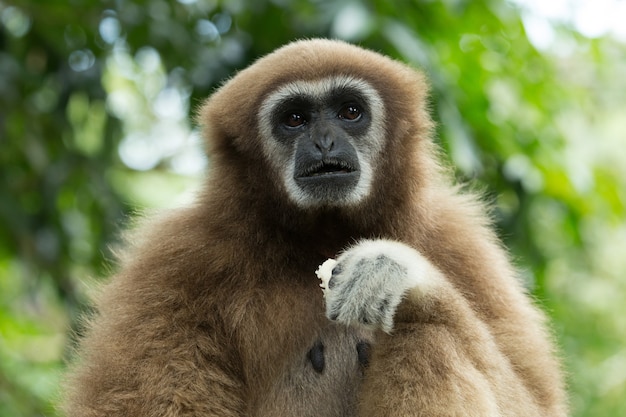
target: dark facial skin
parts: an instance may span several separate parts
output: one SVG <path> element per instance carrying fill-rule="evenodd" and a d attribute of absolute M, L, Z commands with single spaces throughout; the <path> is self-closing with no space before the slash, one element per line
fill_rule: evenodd
<path fill-rule="evenodd" d="M 344 195 L 356 186 L 360 177 L 360 166 L 358 152 L 359 140 L 364 138 L 371 122 L 368 106 L 358 92 L 347 89 L 334 90 L 322 98 L 303 96 L 291 97 L 279 105 L 274 113 L 274 135 L 283 146 L 295 148 L 295 161 L 294 180 L 299 187 L 309 195 L 320 200 L 331 201 Z"/>

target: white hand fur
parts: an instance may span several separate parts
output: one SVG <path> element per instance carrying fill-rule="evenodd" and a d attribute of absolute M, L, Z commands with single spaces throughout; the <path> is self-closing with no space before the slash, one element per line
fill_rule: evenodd
<path fill-rule="evenodd" d="M 351 325 L 360 325 L 372 328 L 379 328 L 388 333 L 393 330 L 393 317 L 398 306 L 407 290 L 417 287 L 424 290 L 440 279 L 438 273 L 428 260 L 417 251 L 402 243 L 386 240 L 364 240 L 342 253 L 337 260 L 326 293 L 326 314 L 329 319 Z"/>

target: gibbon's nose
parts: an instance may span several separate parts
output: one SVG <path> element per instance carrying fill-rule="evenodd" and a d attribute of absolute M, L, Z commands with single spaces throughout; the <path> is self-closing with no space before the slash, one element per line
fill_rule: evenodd
<path fill-rule="evenodd" d="M 314 143 L 317 149 L 325 156 L 333 149 L 334 141 L 330 133 L 321 133 L 323 134 L 316 135 L 314 139 Z"/>

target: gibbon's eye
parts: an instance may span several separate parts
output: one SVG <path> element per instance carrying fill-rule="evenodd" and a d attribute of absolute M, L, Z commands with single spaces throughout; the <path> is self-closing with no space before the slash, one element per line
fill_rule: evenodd
<path fill-rule="evenodd" d="M 286 116 L 283 121 L 283 124 L 288 127 L 294 128 L 299 127 L 305 124 L 306 120 L 303 114 L 298 112 L 290 112 L 286 114 Z"/>
<path fill-rule="evenodd" d="M 338 118 L 348 121 L 356 121 L 360 119 L 362 114 L 360 108 L 354 104 L 348 104 L 341 108 L 338 114 Z"/>

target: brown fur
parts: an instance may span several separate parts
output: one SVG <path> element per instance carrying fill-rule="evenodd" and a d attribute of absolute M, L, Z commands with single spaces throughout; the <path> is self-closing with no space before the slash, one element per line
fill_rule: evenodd
<path fill-rule="evenodd" d="M 437 160 L 436 150 L 430 138 L 432 125 L 426 111 L 427 88 L 421 75 L 408 67 L 374 53 L 339 42 L 314 40 L 293 43 L 263 58 L 225 84 L 203 107 L 200 116 L 208 142 L 212 163 L 205 188 L 194 205 L 154 220 L 135 233 L 138 239 L 121 260 L 121 270 L 104 289 L 97 303 L 98 312 L 80 348 L 80 357 L 69 376 L 64 410 L 68 416 L 408 416 L 566 416 L 565 398 L 560 371 L 540 312 L 533 306 L 519 284 L 504 251 L 489 228 L 482 206 L 450 185 Z M 256 116 L 261 100 L 285 81 L 312 80 L 335 74 L 350 74 L 368 81 L 382 95 L 387 111 L 387 141 L 371 193 L 360 206 L 342 209 L 300 209 L 288 201 L 277 175 L 262 155 Z M 396 314 L 394 332 L 374 334 L 332 323 L 324 315 L 324 303 L 314 271 L 321 262 L 361 238 L 387 238 L 401 241 L 420 251 L 440 270 L 444 285 L 433 292 L 410 291 Z M 322 374 L 312 370 L 306 354 L 318 340 L 324 341 L 326 365 Z M 360 341 L 374 341 L 368 367 L 357 360 L 355 345 Z"/>

